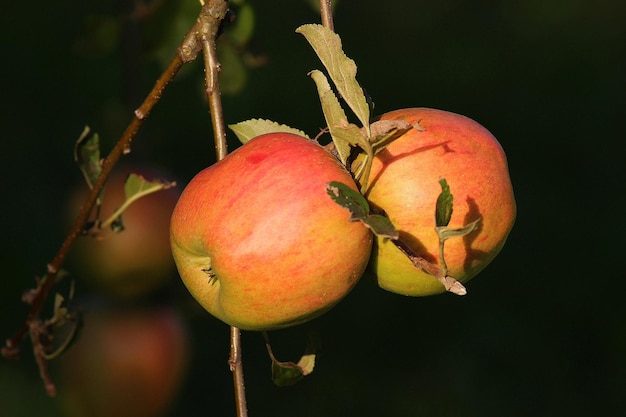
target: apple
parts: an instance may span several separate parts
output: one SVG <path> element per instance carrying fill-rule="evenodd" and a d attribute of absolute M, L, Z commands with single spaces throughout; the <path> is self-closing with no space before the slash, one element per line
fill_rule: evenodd
<path fill-rule="evenodd" d="M 147 308 L 103 308 L 85 312 L 84 325 L 78 339 L 60 359 L 55 372 L 58 376 L 61 405 L 68 417 L 126 417 L 154 417 L 162 415 L 172 403 L 185 376 L 190 353 L 189 335 L 186 325 L 176 310 L 165 305 Z"/>
<path fill-rule="evenodd" d="M 77 241 L 71 254 L 70 271 L 85 283 L 97 290 L 119 298 L 135 298 L 154 291 L 176 277 L 176 271 L 169 244 L 169 221 L 180 192 L 177 188 L 170 188 L 143 197 L 131 204 L 122 216 L 125 231 L 114 232 L 109 228 L 100 231 L 94 236 L 87 236 Z M 125 200 L 124 183 L 130 173 L 141 175 L 150 180 L 163 177 L 158 170 L 139 166 L 117 167 L 107 183 L 101 209 L 101 220 L 106 220 Z M 82 186 L 80 191 L 75 192 L 71 202 L 72 207 L 71 212 L 75 215 L 86 197 L 86 186 Z"/>
<path fill-rule="evenodd" d="M 350 222 L 350 212 L 337 204 L 327 195 L 327 183 L 337 180 L 357 190 L 351 175 L 337 159 L 315 141 L 290 133 L 269 133 L 254 138 L 220 161 L 197 174 L 182 192 L 171 219 L 171 247 L 181 278 L 192 295 L 208 312 L 230 325 L 247 330 L 264 330 L 281 328 L 301 323 L 326 312 L 347 294 L 357 282 L 366 268 L 371 251 L 372 235 L 361 222 Z"/>
<path fill-rule="evenodd" d="M 514 223 L 516 212 L 516 206 L 505 154 L 500 144 L 490 132 L 478 123 L 464 116 L 440 110 L 425 108 L 408 108 L 385 113 L 380 120 L 402 120 L 416 126 L 390 144 L 374 158 L 366 198 L 376 207 L 385 212 L 399 231 L 401 239 L 418 255 L 439 266 L 439 242 L 435 227 L 435 210 L 437 197 L 441 191 L 439 178 L 446 178 L 454 198 L 453 213 L 449 227 L 460 228 L 479 218 L 479 227 L 467 236 L 447 239 L 444 256 L 448 269 L 448 275 L 462 282 L 468 281 L 488 265 L 501 250 Z M 371 263 L 380 287 L 395 293 L 412 296 L 421 296 L 437 294 L 445 291 L 444 286 L 431 275 L 415 267 L 407 257 L 389 240 L 378 238 L 375 243 Z"/>

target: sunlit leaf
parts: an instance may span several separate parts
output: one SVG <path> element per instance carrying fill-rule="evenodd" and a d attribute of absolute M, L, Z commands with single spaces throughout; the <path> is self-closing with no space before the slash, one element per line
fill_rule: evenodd
<path fill-rule="evenodd" d="M 287 133 L 291 133 L 308 138 L 308 136 L 301 130 L 282 124 L 273 121 L 262 119 L 251 119 L 249 120 L 229 125 L 228 126 L 235 134 L 242 144 L 246 143 L 251 139 L 263 134 L 280 132 Z"/>
<path fill-rule="evenodd" d="M 346 56 L 343 51 L 340 36 L 329 29 L 319 24 L 306 24 L 296 29 L 296 32 L 302 34 L 313 48 L 315 52 L 326 69 L 330 77 L 342 98 L 348 105 L 360 121 L 369 136 L 369 127 L 370 109 L 363 90 L 356 79 L 357 67 L 354 61 Z"/>
<path fill-rule="evenodd" d="M 388 145 L 400 137 L 405 133 L 413 128 L 413 126 L 407 122 L 402 120 L 380 120 L 371 124 L 371 135 L 370 142 L 374 150 L 374 154 L 375 154 L 381 151 Z"/>

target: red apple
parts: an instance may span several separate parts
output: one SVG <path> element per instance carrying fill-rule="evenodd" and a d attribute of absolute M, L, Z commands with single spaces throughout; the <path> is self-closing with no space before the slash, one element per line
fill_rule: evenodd
<path fill-rule="evenodd" d="M 489 264 L 502 248 L 515 220 L 516 206 L 505 154 L 497 140 L 487 129 L 467 117 L 445 111 L 423 108 L 410 108 L 390 112 L 382 116 L 382 120 L 402 120 L 416 126 L 383 150 L 374 159 L 367 195 L 368 200 L 386 213 L 399 231 L 401 237 L 413 251 L 439 266 L 438 238 L 435 228 L 435 210 L 437 197 L 441 191 L 439 178 L 446 178 L 454 198 L 454 209 L 449 228 L 462 227 L 479 218 L 479 228 L 467 236 L 451 238 L 445 242 L 445 260 L 449 268 L 448 275 L 462 282 L 468 281 Z M 445 292 L 444 286 L 432 276 L 417 268 L 388 240 L 378 239 L 371 259 L 380 287 L 395 293 L 414 296 L 430 295 Z"/>
<path fill-rule="evenodd" d="M 140 296 L 161 287 L 170 279 L 176 276 L 175 267 L 169 244 L 169 221 L 179 194 L 178 188 L 170 188 L 143 197 L 129 206 L 122 216 L 125 231 L 114 232 L 109 228 L 101 231 L 94 237 L 88 236 L 77 241 L 72 254 L 70 269 L 73 274 L 96 289 L 115 296 L 127 298 Z M 125 201 L 124 184 L 127 177 L 130 173 L 141 175 L 150 180 L 160 177 L 158 170 L 132 166 L 116 169 L 107 183 L 101 210 L 101 220 L 105 220 Z M 82 191 L 77 193 L 72 200 L 73 212 L 77 213 L 86 195 L 86 187 L 81 187 Z"/>
<path fill-rule="evenodd" d="M 315 317 L 330 309 L 352 289 L 364 271 L 371 252 L 371 234 L 362 223 L 349 221 L 350 213 L 332 200 L 327 193 L 327 183 L 337 180 L 357 189 L 352 177 L 333 156 L 316 142 L 293 134 L 273 133 L 254 138 L 219 162 L 201 171 L 187 186 L 176 205 L 171 221 L 171 242 L 173 254 L 182 279 L 194 298 L 213 315 L 230 325 L 249 330 L 266 330 L 294 325 Z"/>
<path fill-rule="evenodd" d="M 171 404 L 184 377 L 189 356 L 189 344 L 187 328 L 178 313 L 168 306 L 146 309 L 105 309 L 85 313 L 84 326 L 76 343 L 62 356 L 57 370 L 59 374 L 61 405 L 69 417 L 154 417 L 162 415 Z"/>

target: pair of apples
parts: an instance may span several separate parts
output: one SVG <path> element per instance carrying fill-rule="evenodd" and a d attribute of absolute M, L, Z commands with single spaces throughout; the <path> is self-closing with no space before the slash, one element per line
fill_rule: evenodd
<path fill-rule="evenodd" d="M 302 323 L 329 310 L 351 290 L 370 263 L 381 288 L 403 295 L 420 296 L 445 292 L 444 286 L 430 274 L 418 268 L 387 238 L 375 237 L 361 221 L 350 221 L 350 213 L 327 195 L 327 183 L 338 181 L 358 190 L 353 177 L 335 157 L 316 142 L 290 133 L 271 133 L 254 138 L 219 162 L 201 171 L 184 190 L 173 212 L 170 229 L 172 250 L 180 275 L 193 297 L 213 315 L 230 325 L 249 330 L 270 330 Z M 455 200 L 450 227 L 461 227 L 480 217 L 480 226 L 469 235 L 448 240 L 445 247 L 445 258 L 449 275 L 464 283 L 482 270 L 500 251 L 514 223 L 516 208 L 505 155 L 499 143 L 485 128 L 467 117 L 435 109 L 413 108 L 389 112 L 381 120 L 402 120 L 416 126 L 375 155 L 365 196 L 372 205 L 385 212 L 400 233 L 400 238 L 414 252 L 435 265 L 439 265 L 439 239 L 435 230 L 435 204 L 440 191 L 439 178 L 446 178 Z"/>

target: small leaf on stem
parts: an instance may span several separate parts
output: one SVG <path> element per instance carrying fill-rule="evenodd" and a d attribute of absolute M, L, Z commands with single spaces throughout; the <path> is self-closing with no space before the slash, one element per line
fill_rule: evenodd
<path fill-rule="evenodd" d="M 451 194 L 449 186 L 447 182 L 444 178 L 440 178 L 439 182 L 441 186 L 442 190 L 437 199 L 436 206 L 436 211 L 435 215 L 436 223 L 436 227 L 444 227 L 448 225 L 451 219 L 452 214 L 453 210 L 453 195 Z"/>
<path fill-rule="evenodd" d="M 305 352 L 297 363 L 291 362 L 282 362 L 277 360 L 273 353 L 267 333 L 263 332 L 268 353 L 272 362 L 272 379 L 275 385 L 280 387 L 284 387 L 293 385 L 314 371 L 315 364 L 317 345 L 319 343 L 317 334 L 313 333 L 309 335 Z"/>
<path fill-rule="evenodd" d="M 101 228 L 112 227 L 113 230 L 117 232 L 124 230 L 122 219 L 121 217 L 123 212 L 133 203 L 141 198 L 158 191 L 168 189 L 177 185 L 175 182 L 166 182 L 158 179 L 150 181 L 146 180 L 143 176 L 132 173 L 127 177 L 124 188 L 125 192 L 125 201 L 106 221 L 102 222 L 100 226 Z"/>
<path fill-rule="evenodd" d="M 327 193 L 336 203 L 349 210 L 351 214 L 350 221 L 360 220 L 369 215 L 370 208 L 367 201 L 359 192 L 340 182 L 332 181 L 327 185 Z"/>
<path fill-rule="evenodd" d="M 90 189 L 92 189 L 102 170 L 99 143 L 99 135 L 96 133 L 90 136 L 90 128 L 86 126 L 75 144 L 74 154 L 74 158 L 83 174 L 84 177 Z"/>
<path fill-rule="evenodd" d="M 252 139 L 263 134 L 280 132 L 287 133 L 292 133 L 307 138 L 309 137 L 301 130 L 269 120 L 261 119 L 252 119 L 229 125 L 228 126 L 235 134 L 243 145 Z"/>
<path fill-rule="evenodd" d="M 398 233 L 394 226 L 388 218 L 379 214 L 370 214 L 370 208 L 366 199 L 358 192 L 344 184 L 339 182 L 333 181 L 328 184 L 327 189 L 327 193 L 336 203 L 349 210 L 351 214 L 350 221 L 360 221 L 367 227 L 377 236 L 385 238 L 394 239 L 398 239 Z"/>
<path fill-rule="evenodd" d="M 324 66 L 342 98 L 348 105 L 360 121 L 366 130 L 368 138 L 370 130 L 369 124 L 370 114 L 370 109 L 363 90 L 356 79 L 357 67 L 354 61 L 346 56 L 343 51 L 340 37 L 333 31 L 319 24 L 306 24 L 296 29 L 296 32 L 302 34 L 313 48 L 315 52 Z"/>

